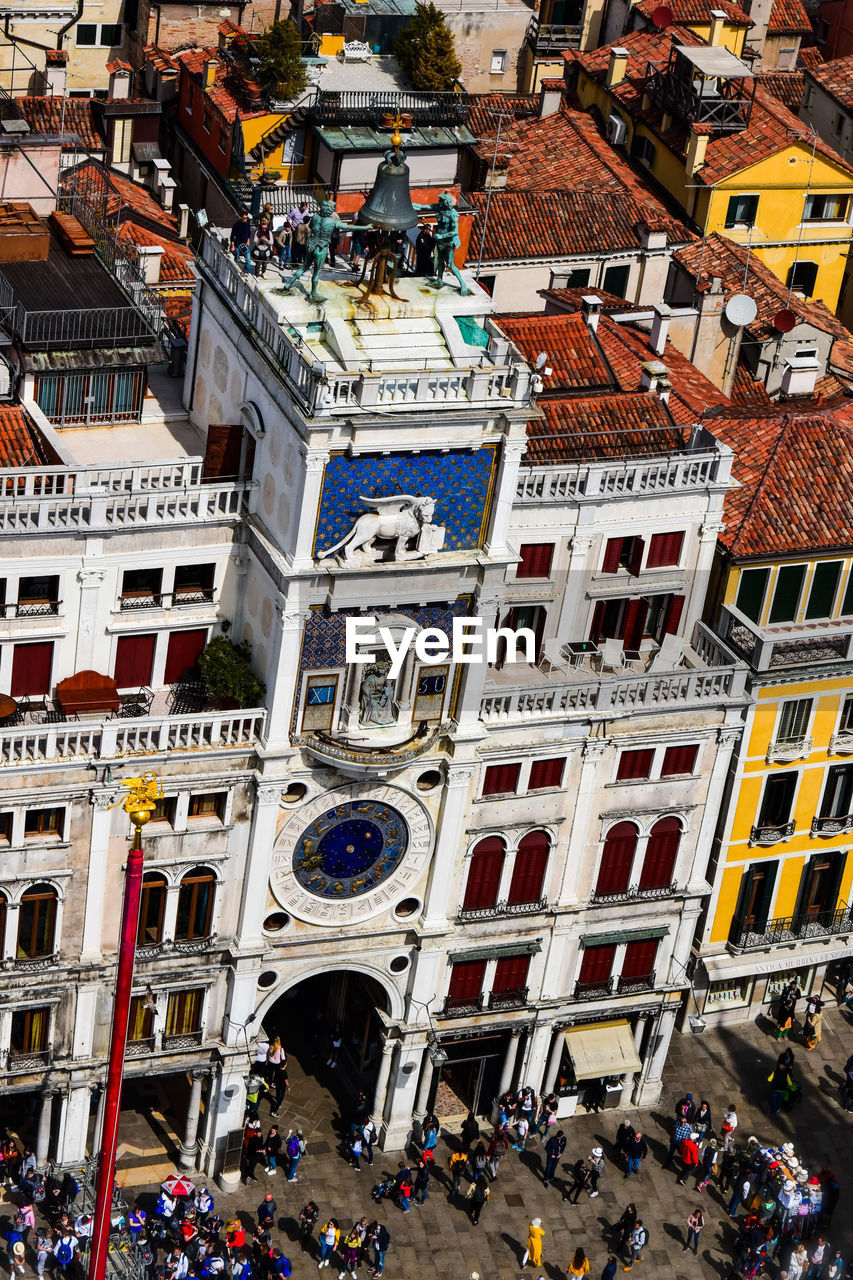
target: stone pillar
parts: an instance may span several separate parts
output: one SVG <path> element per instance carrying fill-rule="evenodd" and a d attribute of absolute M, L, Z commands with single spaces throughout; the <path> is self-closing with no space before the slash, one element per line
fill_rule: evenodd
<path fill-rule="evenodd" d="M 610 748 L 607 739 L 585 739 L 582 746 L 582 764 L 564 865 L 566 869 L 559 889 L 558 904 L 564 906 L 587 898 L 592 889 L 592 884 L 584 882 L 584 858 L 593 811 L 592 800 L 596 787 L 599 762 Z"/>
<path fill-rule="evenodd" d="M 557 1030 L 551 1048 L 549 1055 L 541 1092 L 546 1096 L 553 1092 L 556 1082 L 564 1044 L 564 1030 Z"/>
<path fill-rule="evenodd" d="M 480 711 L 485 685 L 490 669 L 485 662 L 476 661 L 460 667 L 461 681 L 457 694 L 454 712 L 456 730 L 455 739 L 473 742 L 481 740 L 487 735 L 480 721 Z M 484 584 L 478 591 L 473 614 L 481 620 L 482 626 L 479 636 L 485 657 L 485 631 L 499 624 L 504 598 L 504 588 L 502 583 L 490 587 Z"/>
<path fill-rule="evenodd" d="M 70 1088 L 66 1096 L 60 1095 L 61 1114 L 59 1139 L 56 1158 L 58 1165 L 76 1163 L 83 1160 L 86 1152 L 91 1095 L 90 1085 Z"/>
<path fill-rule="evenodd" d="M 386 1039 L 383 1044 L 377 1077 L 375 1085 L 372 1109 L 372 1118 L 378 1132 L 382 1119 L 385 1107 L 386 1095 L 393 1057 L 396 1046 L 395 1042 Z"/>
<path fill-rule="evenodd" d="M 544 1068 L 551 1037 L 551 1027 L 547 1025 L 540 1025 L 533 1028 L 532 1033 L 529 1038 L 523 1066 L 523 1082 L 532 1086 L 538 1091 Z"/>
<path fill-rule="evenodd" d="M 101 957 L 101 935 L 108 866 L 109 841 L 112 818 L 109 807 L 114 797 L 113 789 L 105 792 L 92 791 L 89 798 L 92 808 L 85 909 L 80 958 L 82 963 L 97 962 Z"/>
<path fill-rule="evenodd" d="M 294 573 L 303 572 L 310 569 L 313 563 L 313 542 L 317 521 L 325 467 L 329 457 L 329 451 L 313 451 L 304 458 L 304 484 L 297 528 L 297 538 L 292 567 Z M 319 547 L 321 551 L 327 548 Z"/>
<path fill-rule="evenodd" d="M 97 1106 L 95 1127 L 93 1139 L 93 1153 L 99 1152 L 100 1150 L 103 1133 L 105 1110 L 106 1090 L 103 1084 L 98 1085 L 98 1102 Z"/>
<path fill-rule="evenodd" d="M 393 1061 L 393 1068 L 389 1077 L 386 1101 L 380 1127 L 379 1143 L 382 1150 L 400 1150 L 406 1147 L 410 1138 L 417 1082 L 419 1078 L 421 1062 L 425 1048 L 424 1040 L 420 1034 L 418 1040 L 407 1043 L 399 1042 L 399 1050 Z"/>
<path fill-rule="evenodd" d="M 442 802 L 441 815 L 437 825 L 437 836 L 431 864 L 430 876 L 422 916 L 424 928 L 437 927 L 446 922 L 448 914 L 455 915 L 456 903 L 447 899 L 456 889 L 453 878 L 454 869 L 458 861 L 461 833 L 464 828 L 464 817 L 467 805 L 469 784 L 474 772 L 473 765 L 459 767 L 451 766 L 448 770 Z"/>
<path fill-rule="evenodd" d="M 564 590 L 556 632 L 556 636 L 565 643 L 571 640 L 585 639 L 587 635 L 578 633 L 579 628 L 583 627 L 585 620 L 582 605 L 583 598 L 582 593 L 589 552 L 594 538 L 588 534 L 577 533 L 572 539 L 569 548 L 569 553 Z"/>
<path fill-rule="evenodd" d="M 268 713 L 266 729 L 266 745 L 289 749 L 291 716 L 299 673 L 299 661 L 306 613 L 297 609 L 280 606 L 276 607 L 276 623 L 273 628 L 267 680 L 267 699 Z"/>
<path fill-rule="evenodd" d="M 430 1092 L 434 1081 L 436 1070 L 432 1062 L 428 1045 L 424 1053 L 423 1067 L 414 1109 L 414 1117 L 420 1121 L 427 1112 Z"/>
<path fill-rule="evenodd" d="M 662 1082 L 662 1073 L 665 1065 L 674 1025 L 676 1015 L 680 1007 L 680 1003 L 665 1008 L 656 1020 L 656 1025 L 649 1047 L 649 1056 L 634 1090 L 633 1102 L 638 1106 L 649 1106 L 657 1102 L 661 1094 Z"/>
<path fill-rule="evenodd" d="M 184 1136 L 181 1146 L 178 1162 L 180 1168 L 184 1170 L 195 1169 L 197 1153 L 197 1141 L 202 1085 L 205 1073 L 198 1069 L 193 1069 L 191 1076 L 191 1090 Z"/>
<path fill-rule="evenodd" d="M 259 781 L 256 785 L 246 867 L 243 882 L 243 898 L 241 906 L 238 939 L 240 949 L 262 948 L 265 944 L 262 934 L 262 924 L 266 909 L 267 891 L 279 807 L 283 786 L 282 781 L 272 782 Z"/>
<path fill-rule="evenodd" d="M 511 1086 L 516 1063 L 519 1044 L 519 1034 L 518 1030 L 511 1030 L 510 1036 L 504 1060 L 498 1089 L 498 1093 L 502 1095 L 508 1091 Z"/>
<path fill-rule="evenodd" d="M 98 599 L 98 591 L 106 575 L 107 569 L 83 567 L 77 572 L 77 580 L 81 586 L 77 635 L 77 642 L 74 671 L 97 669 L 99 665 L 95 656 L 95 627 Z"/>
<path fill-rule="evenodd" d="M 41 1169 L 49 1155 L 49 1151 L 53 1101 L 57 1091 L 45 1088 L 42 1092 L 35 1151 L 36 1160 Z"/>
<path fill-rule="evenodd" d="M 490 534 L 484 549 L 490 555 L 502 554 L 507 550 L 506 538 L 509 528 L 513 506 L 515 502 L 519 467 L 521 459 L 527 448 L 526 439 L 505 442 L 501 455 L 492 509 L 492 517 Z"/>

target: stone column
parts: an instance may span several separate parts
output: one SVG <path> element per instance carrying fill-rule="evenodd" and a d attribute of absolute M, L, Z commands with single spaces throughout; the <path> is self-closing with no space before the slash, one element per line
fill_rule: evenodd
<path fill-rule="evenodd" d="M 419 1120 L 423 1118 L 427 1111 L 430 1092 L 435 1078 L 436 1068 L 432 1062 L 428 1045 L 424 1052 L 424 1058 L 422 1072 L 414 1109 L 414 1117 Z"/>
<path fill-rule="evenodd" d="M 589 552 L 593 542 L 593 535 L 576 533 L 569 545 L 569 554 L 563 596 L 555 635 L 565 643 L 571 640 L 586 639 L 586 634 L 579 634 L 579 629 L 584 626 L 585 620 L 582 608 L 582 588 Z"/>
<path fill-rule="evenodd" d="M 556 1082 L 564 1044 L 564 1030 L 557 1030 L 551 1048 L 549 1055 L 541 1092 L 546 1096 L 553 1092 Z"/>
<path fill-rule="evenodd" d="M 399 1049 L 394 1059 L 386 1093 L 386 1101 L 380 1127 L 379 1146 L 384 1150 L 403 1150 L 409 1142 L 412 1128 L 412 1119 L 416 1090 L 424 1048 L 424 1040 L 419 1033 L 418 1038 L 408 1043 L 399 1040 Z"/>
<path fill-rule="evenodd" d="M 396 1046 L 394 1041 L 386 1040 L 383 1044 L 377 1077 L 375 1085 L 372 1109 L 372 1119 L 378 1131 L 383 1117 L 387 1090 L 393 1056 Z"/>
<path fill-rule="evenodd" d="M 551 1030 L 550 1025 L 540 1025 L 534 1027 L 529 1038 L 525 1055 L 522 1074 L 524 1083 L 530 1084 L 538 1090 L 545 1064 L 545 1060 L 550 1042 Z"/>
<path fill-rule="evenodd" d="M 49 1155 L 50 1138 L 53 1102 L 56 1093 L 54 1089 L 45 1088 L 42 1092 L 36 1142 L 35 1154 L 39 1167 L 43 1166 Z"/>
<path fill-rule="evenodd" d="M 93 1152 L 96 1153 L 100 1151 L 103 1132 L 105 1109 L 106 1090 L 103 1084 L 98 1084 L 98 1100 L 94 1133 L 93 1138 Z"/>
<path fill-rule="evenodd" d="M 271 640 L 271 648 L 268 669 L 266 744 L 289 749 L 291 716 L 299 673 L 299 662 L 306 612 L 284 605 L 277 605 Z"/>
<path fill-rule="evenodd" d="M 448 899 L 456 890 L 453 874 L 458 858 L 470 783 L 474 770 L 472 765 L 457 767 L 451 766 L 448 770 L 444 791 L 435 847 L 432 858 L 428 887 L 422 915 L 424 928 L 437 927 L 445 923 L 449 913 L 455 914 L 455 902 Z"/>
<path fill-rule="evenodd" d="M 108 866 L 109 841 L 112 818 L 109 807 L 114 797 L 113 789 L 105 792 L 92 791 L 89 798 L 92 808 L 85 911 L 83 925 L 80 962 L 97 962 L 101 957 L 101 935 Z"/>
<path fill-rule="evenodd" d="M 97 668 L 98 664 L 95 657 L 95 627 L 98 599 L 98 591 L 106 575 L 106 568 L 81 568 L 77 574 L 77 580 L 80 586 L 79 618 L 77 632 L 77 643 L 74 670 L 79 671 Z"/>
<path fill-rule="evenodd" d="M 454 710 L 457 740 L 481 741 L 487 734 L 480 722 L 480 710 L 485 688 L 485 682 L 489 675 L 490 669 L 486 662 L 477 661 L 461 666 L 461 679 Z M 486 641 L 485 632 L 499 623 L 505 593 L 503 583 L 492 586 L 483 585 L 477 593 L 473 615 L 481 620 L 482 626 L 479 637 L 484 657 Z"/>
<path fill-rule="evenodd" d="M 266 908 L 268 882 L 279 807 L 283 786 L 281 781 L 269 782 L 259 781 L 256 786 L 246 865 L 243 882 L 243 896 L 240 914 L 238 944 L 241 949 L 263 948 L 262 926 Z"/>
<path fill-rule="evenodd" d="M 566 869 L 559 889 L 558 904 L 564 905 L 586 899 L 593 888 L 592 883 L 584 883 L 584 857 L 594 810 L 592 802 L 596 787 L 598 764 L 609 749 L 609 742 L 605 739 L 585 739 L 582 748 L 582 764 L 564 864 Z M 594 822 L 600 822 L 596 815 Z"/>
<path fill-rule="evenodd" d="M 516 496 L 518 473 L 521 459 L 527 448 L 526 440 L 514 440 L 505 443 L 501 454 L 492 508 L 491 532 L 484 549 L 490 555 L 502 554 L 507 550 L 506 538 L 509 528 L 512 511 Z"/>
<path fill-rule="evenodd" d="M 69 1087 L 68 1094 L 60 1096 L 59 1101 L 61 1108 L 60 1134 L 57 1146 L 56 1159 L 58 1164 L 76 1163 L 84 1159 L 87 1144 L 91 1094 L 90 1085 Z"/>
<path fill-rule="evenodd" d="M 311 451 L 304 459 L 304 484 L 297 528 L 297 538 L 292 567 L 294 573 L 303 572 L 311 568 L 313 561 L 313 542 L 319 511 L 319 505 L 323 482 L 325 466 L 329 458 L 329 451 Z"/>
<path fill-rule="evenodd" d="M 649 1047 L 649 1058 L 635 1087 L 633 1101 L 637 1106 L 649 1106 L 657 1102 L 661 1093 L 661 1079 L 667 1056 L 676 1016 L 681 1003 L 666 1007 L 656 1020 L 656 1025 Z"/>
<path fill-rule="evenodd" d="M 195 1169 L 197 1152 L 197 1141 L 202 1085 L 205 1073 L 198 1069 L 193 1069 L 191 1075 L 192 1083 L 185 1130 L 178 1161 L 179 1167 L 184 1170 Z"/>
<path fill-rule="evenodd" d="M 516 1063 L 519 1044 L 519 1031 L 514 1029 L 510 1033 L 510 1037 L 504 1060 L 498 1090 L 498 1094 L 503 1095 L 511 1086 Z"/>

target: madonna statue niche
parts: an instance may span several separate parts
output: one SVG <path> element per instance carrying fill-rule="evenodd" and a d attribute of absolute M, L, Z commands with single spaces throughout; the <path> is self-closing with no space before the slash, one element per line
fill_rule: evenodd
<path fill-rule="evenodd" d="M 361 682 L 359 697 L 359 726 L 363 727 L 392 725 L 396 723 L 399 709 L 394 697 L 394 688 L 389 677 L 390 662 L 380 660 L 367 667 Z"/>

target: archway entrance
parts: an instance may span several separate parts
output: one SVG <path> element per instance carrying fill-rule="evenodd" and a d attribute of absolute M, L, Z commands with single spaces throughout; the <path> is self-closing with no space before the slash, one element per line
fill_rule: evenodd
<path fill-rule="evenodd" d="M 263 1031 L 268 1038 L 279 1036 L 288 1056 L 289 1089 L 278 1118 L 279 1126 L 303 1128 L 307 1140 L 328 1141 L 341 1136 L 349 1122 L 359 1093 L 364 1093 L 371 1109 L 381 1050 L 383 1024 L 380 1012 L 388 1014 L 389 1000 L 380 982 L 353 970 L 337 970 L 310 977 L 285 991 L 262 1018 Z"/>

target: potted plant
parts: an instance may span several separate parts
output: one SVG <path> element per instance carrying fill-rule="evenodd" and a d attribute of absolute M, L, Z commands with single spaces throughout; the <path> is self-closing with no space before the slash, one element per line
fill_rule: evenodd
<path fill-rule="evenodd" d="M 202 677 L 209 692 L 215 699 L 227 704 L 232 703 L 239 708 L 256 707 L 260 705 L 265 692 L 265 686 L 257 677 L 252 669 L 250 646 L 245 642 L 236 645 L 225 636 L 216 636 L 204 649 L 198 659 L 198 664 Z"/>

